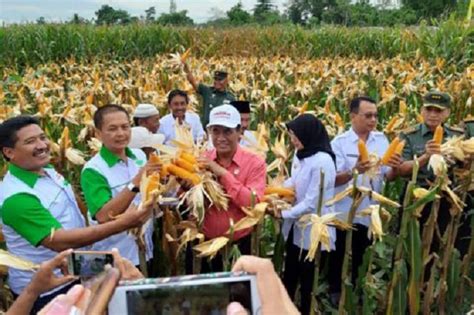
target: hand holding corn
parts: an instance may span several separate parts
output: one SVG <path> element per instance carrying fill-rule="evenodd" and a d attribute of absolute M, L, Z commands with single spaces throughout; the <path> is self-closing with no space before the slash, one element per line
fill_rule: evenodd
<path fill-rule="evenodd" d="M 361 161 L 360 156 L 354 168 L 357 169 L 357 170 L 359 174 L 363 174 L 364 173 L 370 169 L 372 165 L 370 164 L 373 163 L 369 160 L 363 161 Z"/>
<path fill-rule="evenodd" d="M 390 167 L 394 170 L 398 169 L 401 165 L 403 162 L 403 160 L 400 154 L 396 153 L 389 158 L 386 164 L 386 165 Z"/>
<path fill-rule="evenodd" d="M 439 143 L 432 139 L 432 140 L 427 141 L 426 145 L 425 146 L 425 154 L 429 156 L 427 157 L 430 157 L 434 154 L 441 154 L 441 147 Z"/>
<path fill-rule="evenodd" d="M 226 174 L 227 170 L 218 164 L 217 162 L 213 161 L 206 157 L 202 156 L 198 158 L 198 163 L 200 167 L 208 170 L 218 177 L 220 177 Z"/>
<path fill-rule="evenodd" d="M 135 186 L 139 187 L 144 171 L 148 176 L 154 173 L 160 173 L 162 166 L 162 164 L 150 159 L 139 171 L 136 175 L 132 180 L 132 182 Z"/>

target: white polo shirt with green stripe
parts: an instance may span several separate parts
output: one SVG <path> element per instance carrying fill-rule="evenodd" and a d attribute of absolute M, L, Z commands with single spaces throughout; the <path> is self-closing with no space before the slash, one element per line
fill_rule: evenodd
<path fill-rule="evenodd" d="M 66 230 L 85 227 L 85 221 L 81 213 L 70 185 L 64 178 L 51 167 L 44 168 L 45 174 L 41 175 L 23 169 L 10 163 L 6 174 L 0 186 L 0 216 L 3 223 L 3 232 L 9 252 L 20 257 L 39 264 L 56 256 L 57 253 L 41 245 L 42 240 L 49 236 L 53 230 L 64 229 Z M 20 294 L 32 278 L 33 272 L 25 271 L 9 268 L 9 285 L 13 292 Z M 57 288 L 44 294 L 48 294 L 61 288 Z M 55 270 L 58 275 L 61 271 Z"/>
<path fill-rule="evenodd" d="M 109 201 L 121 192 L 130 183 L 141 167 L 146 164 L 146 156 L 144 152 L 138 149 L 126 149 L 127 161 L 124 161 L 102 145 L 101 151 L 85 164 L 81 176 L 81 185 L 89 212 L 89 220 L 90 224 L 99 224 L 95 219 L 96 213 Z M 133 236 L 126 231 L 112 236 L 98 242 L 93 245 L 93 250 L 110 250 L 113 248 L 117 248 L 122 256 L 132 261 L 135 265 L 139 265 L 138 250 L 136 242 Z M 145 234 L 146 247 L 146 258 L 151 259 L 153 251 L 151 236 L 152 232 L 152 224 Z M 138 193 L 132 203 L 138 205 L 141 199 Z"/>

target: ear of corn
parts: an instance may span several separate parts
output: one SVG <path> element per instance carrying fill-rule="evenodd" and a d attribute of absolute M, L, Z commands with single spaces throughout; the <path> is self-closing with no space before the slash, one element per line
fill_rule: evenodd
<path fill-rule="evenodd" d="M 194 155 L 191 154 L 183 151 L 179 153 L 179 157 L 184 160 L 191 164 L 197 164 L 197 160 Z"/>
<path fill-rule="evenodd" d="M 167 164 L 167 171 L 171 174 L 179 178 L 190 181 L 195 185 L 199 184 L 201 182 L 201 178 L 196 174 L 194 174 L 178 166 L 173 164 L 169 164 L 168 166 Z"/>
<path fill-rule="evenodd" d="M 400 143 L 400 139 L 397 137 L 393 139 L 388 148 L 383 156 L 381 160 L 383 164 L 387 164 L 392 156 L 393 156 L 396 150 L 399 143 Z"/>
<path fill-rule="evenodd" d="M 154 164 L 161 164 L 162 162 L 160 158 L 157 154 L 153 152 L 150 156 L 149 159 L 150 162 Z"/>
<path fill-rule="evenodd" d="M 405 146 L 406 142 L 405 140 L 402 140 L 397 146 L 395 150 L 395 153 L 401 155 Z"/>
<path fill-rule="evenodd" d="M 279 187 L 274 186 L 270 186 L 265 188 L 264 193 L 265 195 L 276 194 L 282 197 L 294 197 L 295 195 L 295 191 L 289 188 Z"/>
<path fill-rule="evenodd" d="M 359 139 L 358 144 L 358 148 L 360 159 L 361 162 L 365 162 L 369 160 L 369 153 L 366 146 L 365 142 L 363 140 Z"/>
<path fill-rule="evenodd" d="M 433 137 L 433 141 L 437 144 L 441 145 L 442 141 L 443 141 L 443 134 L 444 130 L 442 126 L 440 125 L 438 125 L 435 130 Z"/>
<path fill-rule="evenodd" d="M 186 160 L 181 158 L 178 158 L 174 160 L 174 164 L 182 168 L 191 173 L 195 173 L 196 171 L 195 165 L 194 165 Z"/>

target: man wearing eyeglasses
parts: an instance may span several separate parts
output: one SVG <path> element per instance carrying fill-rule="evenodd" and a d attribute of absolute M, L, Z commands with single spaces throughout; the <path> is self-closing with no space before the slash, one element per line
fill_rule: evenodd
<path fill-rule="evenodd" d="M 351 128 L 342 134 L 337 136 L 332 140 L 331 145 L 336 157 L 336 167 L 337 171 L 336 182 L 336 193 L 343 191 L 351 184 L 354 170 L 359 173 L 357 185 L 369 188 L 377 192 L 381 192 L 384 178 L 391 180 L 396 177 L 402 161 L 400 155 L 396 155 L 390 159 L 388 166 L 381 166 L 379 175 L 369 176 L 365 173 L 372 167 L 373 161 L 360 161 L 358 146 L 359 139 L 364 141 L 369 153 L 375 153 L 378 157 L 382 157 L 387 149 L 389 144 L 388 140 L 384 134 L 376 130 L 378 115 L 375 100 L 362 95 L 351 100 L 350 105 Z M 363 254 L 371 242 L 368 237 L 368 227 L 371 219 L 367 217 L 361 217 L 355 216 L 354 223 L 355 228 L 352 233 L 352 245 L 353 257 L 352 270 L 353 284 L 357 276 L 357 271 L 362 262 Z M 344 254 L 346 232 L 337 230 L 335 260 L 332 264 L 342 264 Z M 336 212 L 349 212 L 352 202 L 352 198 L 348 197 L 335 204 Z M 366 197 L 362 202 L 357 211 L 365 209 L 376 202 Z M 340 277 L 335 276 L 333 286 L 335 291 L 339 293 L 340 283 Z M 334 267 L 334 272 L 340 272 L 341 268 Z"/>
<path fill-rule="evenodd" d="M 228 77 L 228 73 L 223 70 L 218 70 L 214 72 L 214 81 L 212 86 L 209 86 L 202 83 L 198 83 L 195 78 L 191 72 L 187 63 L 183 61 L 184 70 L 186 74 L 188 80 L 193 87 L 196 92 L 202 97 L 202 111 L 201 115 L 203 127 L 208 125 L 210 112 L 214 107 L 219 106 L 228 102 L 235 101 L 235 97 L 228 89 L 229 82 Z"/>

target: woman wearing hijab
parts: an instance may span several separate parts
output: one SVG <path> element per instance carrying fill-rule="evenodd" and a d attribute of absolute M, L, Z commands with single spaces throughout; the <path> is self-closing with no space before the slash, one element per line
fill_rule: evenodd
<path fill-rule="evenodd" d="M 303 215 L 311 213 L 316 214 L 320 192 L 321 178 L 321 170 L 324 174 L 324 188 L 323 205 L 321 210 L 323 215 L 334 210 L 324 205 L 326 201 L 333 197 L 336 173 L 335 164 L 335 156 L 331 148 L 327 132 L 321 121 L 311 114 L 302 114 L 287 124 L 291 141 L 296 150 L 291 169 L 291 176 L 284 184 L 288 187 L 294 187 L 296 194 L 295 204 L 290 208 L 274 215 L 283 219 L 283 232 L 286 242 L 286 255 L 283 282 L 292 300 L 294 300 L 297 285 L 300 284 L 301 305 L 300 310 L 303 315 L 310 313 L 312 284 L 314 276 L 314 262 L 305 259 L 310 247 L 310 226 L 303 230 L 297 222 Z M 335 231 L 331 229 L 331 249 L 334 249 Z M 329 250 L 323 247 L 322 250 Z"/>

